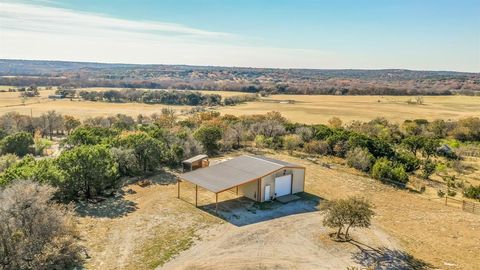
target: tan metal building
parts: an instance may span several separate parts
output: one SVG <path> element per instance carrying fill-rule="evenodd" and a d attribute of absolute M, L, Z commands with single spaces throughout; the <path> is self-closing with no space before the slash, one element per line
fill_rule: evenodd
<path fill-rule="evenodd" d="M 258 202 L 270 201 L 275 198 L 304 191 L 305 179 L 305 167 L 287 162 L 262 156 L 244 155 L 210 166 L 185 173 L 179 176 L 178 187 L 178 197 L 180 197 L 180 182 L 185 181 L 190 182 L 196 186 L 196 206 L 198 199 L 198 186 L 210 191 L 216 194 L 216 203 L 218 203 L 218 193 L 233 189 L 239 195 L 244 196 Z"/>

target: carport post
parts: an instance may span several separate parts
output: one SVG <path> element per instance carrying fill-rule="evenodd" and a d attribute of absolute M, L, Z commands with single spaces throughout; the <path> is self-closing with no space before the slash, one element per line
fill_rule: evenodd
<path fill-rule="evenodd" d="M 218 214 L 218 193 L 215 193 L 216 197 L 216 198 L 215 213 Z"/>
<path fill-rule="evenodd" d="M 198 204 L 198 185 L 195 185 L 195 205 L 197 208 Z"/>

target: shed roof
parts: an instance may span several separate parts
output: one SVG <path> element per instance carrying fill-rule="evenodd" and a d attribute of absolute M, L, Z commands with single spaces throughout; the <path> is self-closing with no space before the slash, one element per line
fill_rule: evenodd
<path fill-rule="evenodd" d="M 190 158 L 186 160 L 182 161 L 182 163 L 189 163 L 187 164 L 193 163 L 200 160 L 207 158 L 208 158 L 208 156 L 203 154 L 204 155 L 198 155 Z"/>
<path fill-rule="evenodd" d="M 283 168 L 304 168 L 302 166 L 274 159 L 258 156 L 243 155 L 217 164 L 180 175 L 181 179 L 192 183 L 202 187 L 215 193 L 221 192 L 242 184 L 252 181 L 270 174 Z"/>

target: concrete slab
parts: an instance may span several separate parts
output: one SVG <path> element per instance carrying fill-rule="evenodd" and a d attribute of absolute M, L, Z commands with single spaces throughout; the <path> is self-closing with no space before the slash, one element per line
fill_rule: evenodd
<path fill-rule="evenodd" d="M 298 196 L 293 194 L 290 194 L 282 196 L 276 198 L 276 200 L 280 202 L 285 204 L 289 202 L 295 201 L 300 199 L 302 198 Z"/>

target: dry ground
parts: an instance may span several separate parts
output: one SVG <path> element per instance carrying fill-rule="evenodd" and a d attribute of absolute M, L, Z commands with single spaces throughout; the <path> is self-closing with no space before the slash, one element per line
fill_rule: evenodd
<path fill-rule="evenodd" d="M 177 186 L 171 184 L 175 177 L 169 173 L 155 177 L 157 184 L 143 188 L 136 185 L 127 186 L 124 190 L 133 189 L 135 194 L 126 193 L 122 199 L 113 200 L 97 209 L 80 211 L 84 216 L 79 218 L 81 232 L 91 258 L 86 263 L 87 269 L 152 269 L 165 263 L 164 269 L 217 269 L 221 268 L 246 269 L 344 269 L 348 266 L 371 264 L 375 259 L 381 261 L 378 269 L 416 269 L 404 263 L 413 263 L 420 267 L 425 263 L 441 269 L 480 269 L 480 215 L 471 214 L 452 207 L 447 207 L 437 200 L 430 200 L 417 194 L 383 185 L 350 169 L 326 159 L 316 164 L 306 160 L 279 154 L 270 156 L 306 165 L 306 192 L 312 197 L 321 197 L 328 200 L 354 195 L 365 196 L 375 205 L 376 216 L 371 230 L 354 230 L 353 236 L 356 242 L 348 243 L 336 243 L 327 238 L 330 231 L 321 225 L 322 211 L 317 211 L 310 205 L 290 206 L 286 208 L 264 209 L 249 205 L 244 212 L 233 211 L 231 205 L 239 202 L 228 192 L 220 194 L 220 200 L 226 202 L 220 205 L 220 214 L 230 222 L 216 217 L 212 214 L 214 195 L 200 189 L 199 209 L 194 207 L 194 187 L 182 185 L 182 200 L 177 200 Z M 332 164 L 331 168 L 320 165 L 324 161 Z M 287 211 L 278 216 L 279 211 Z"/>
<path fill-rule="evenodd" d="M 424 96 L 424 105 L 416 105 L 408 104 L 406 101 L 415 97 L 409 96 L 329 96 L 319 95 L 315 96 L 309 95 L 275 95 L 256 102 L 251 102 L 231 107 L 223 107 L 218 109 L 221 113 L 226 114 L 240 115 L 249 114 L 262 114 L 271 111 L 278 111 L 289 120 L 296 122 L 309 124 L 326 123 L 331 117 L 339 117 L 344 123 L 354 120 L 368 121 L 378 117 L 384 117 L 392 121 L 401 122 L 407 119 L 415 119 L 422 118 L 430 120 L 437 119 L 456 119 L 468 116 L 478 116 L 480 112 L 480 97 L 456 96 Z M 288 99 L 294 103 L 287 103 Z"/>

